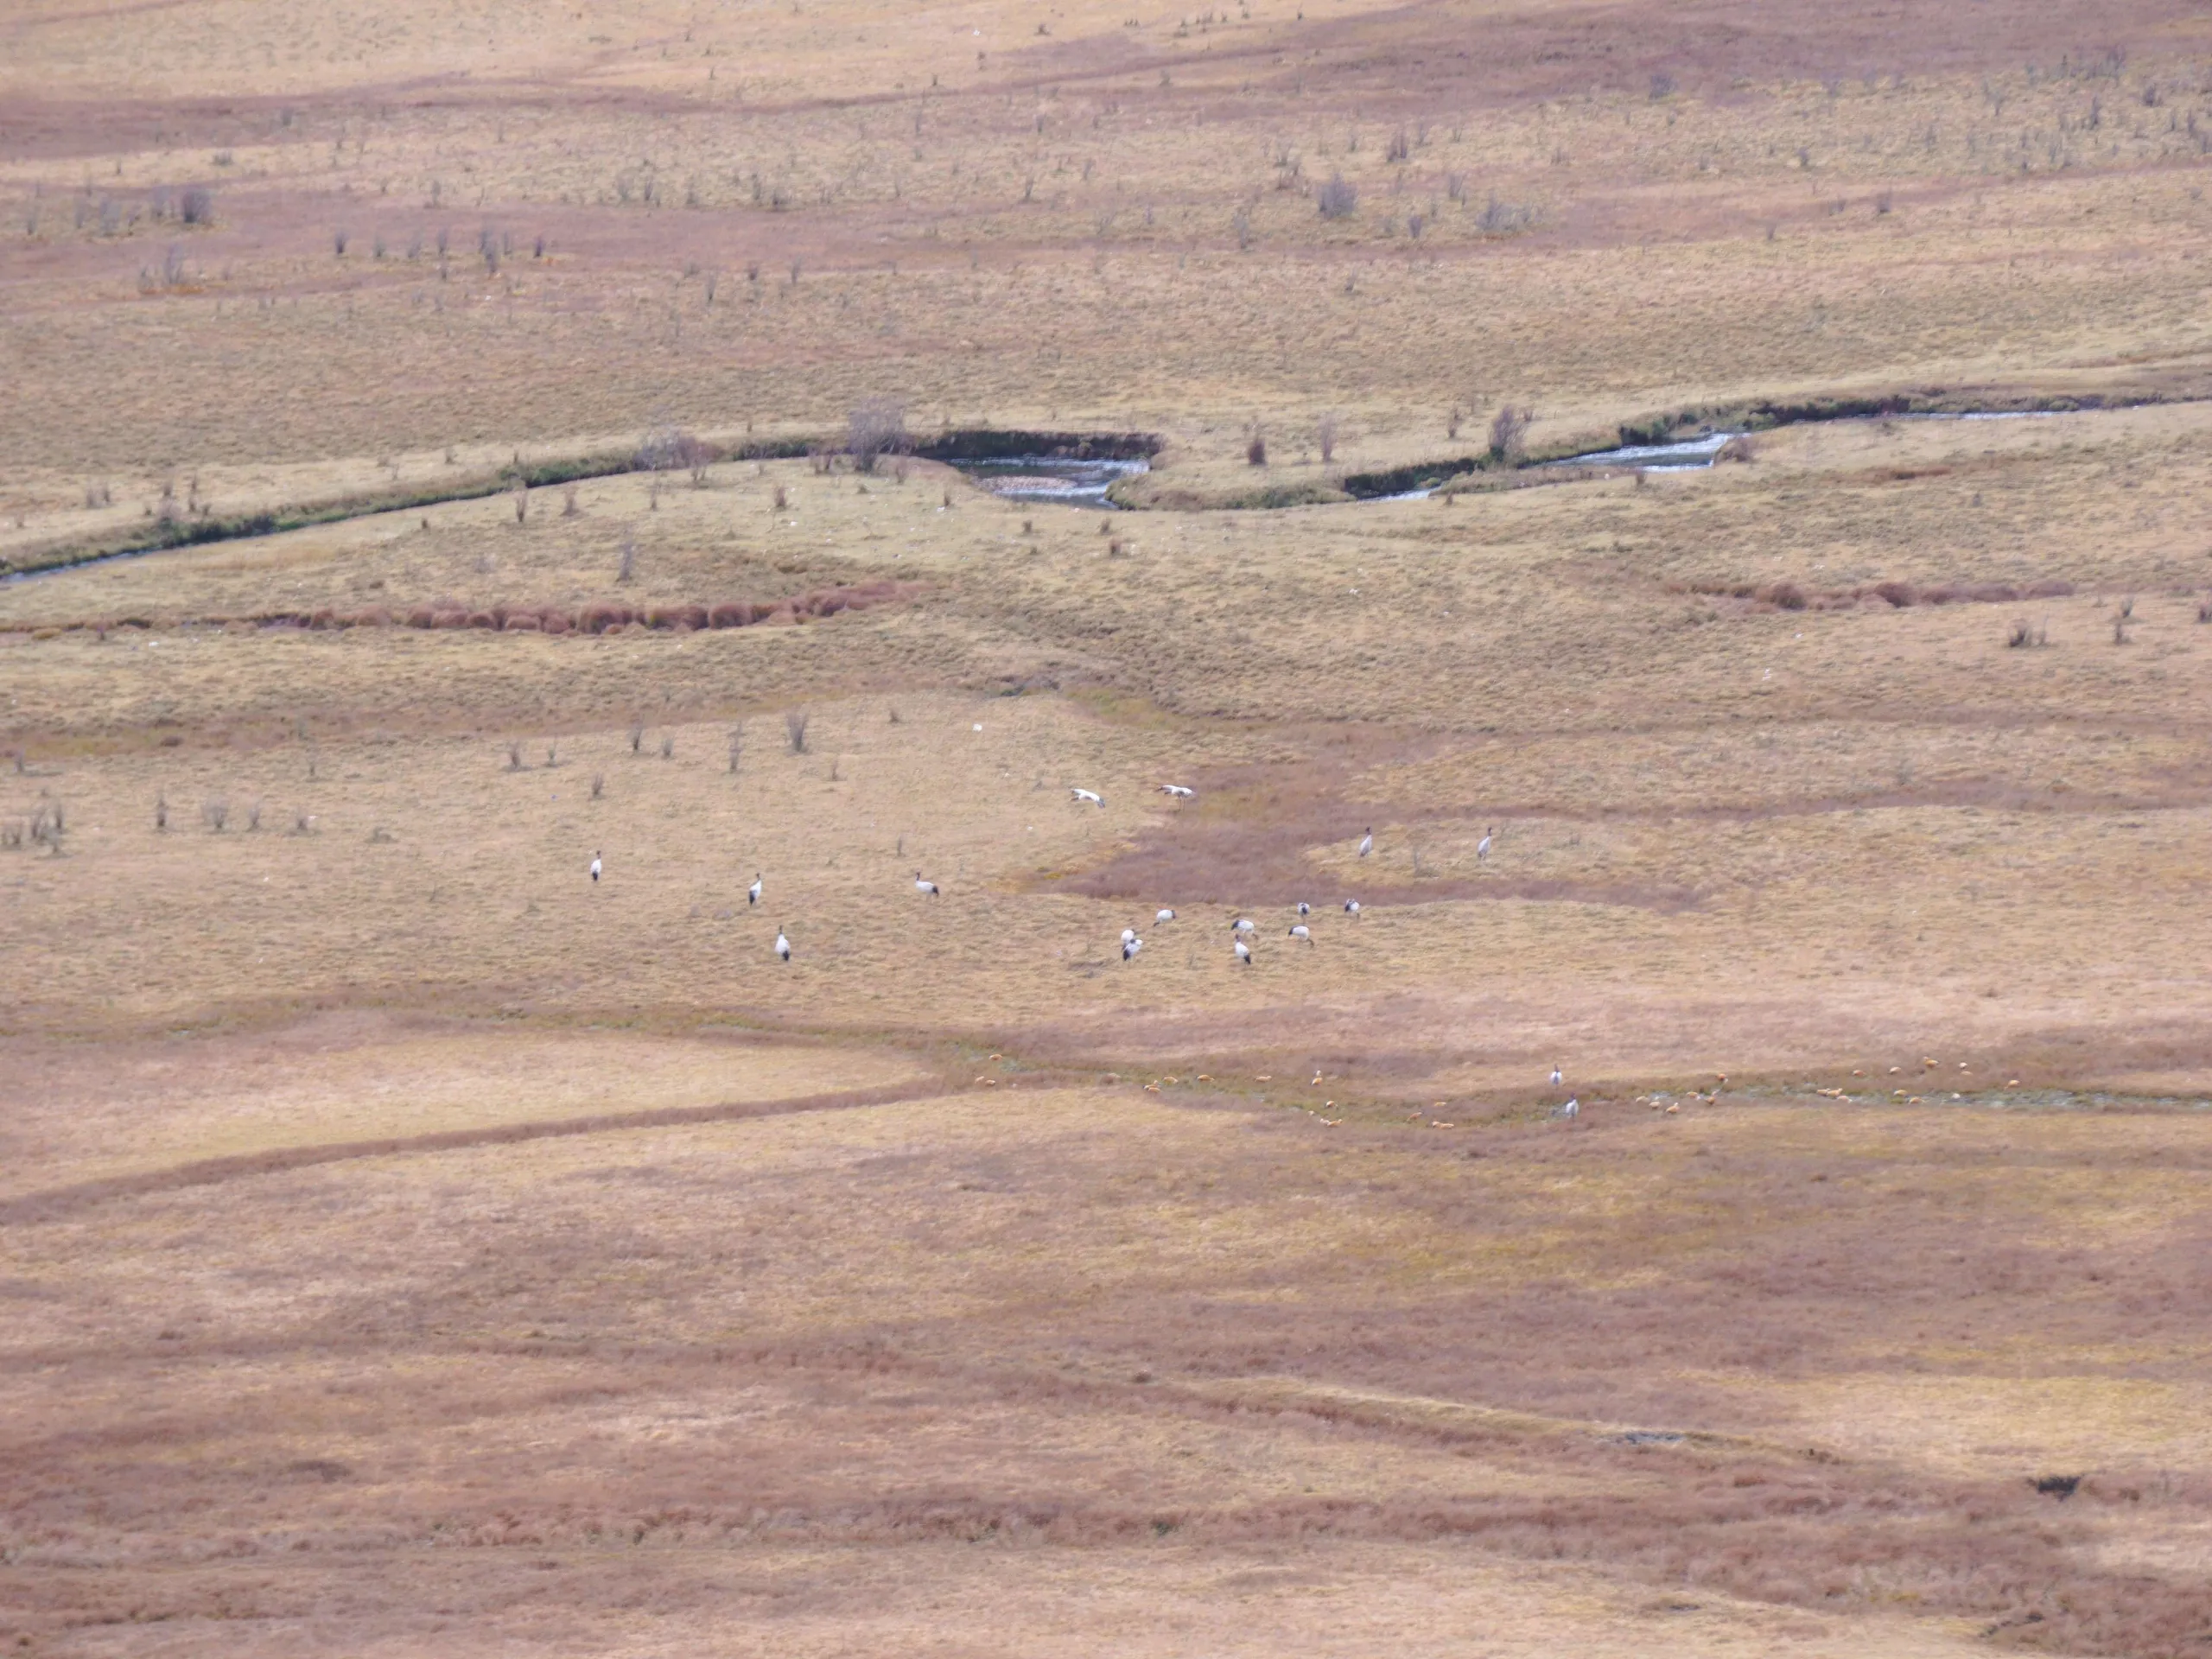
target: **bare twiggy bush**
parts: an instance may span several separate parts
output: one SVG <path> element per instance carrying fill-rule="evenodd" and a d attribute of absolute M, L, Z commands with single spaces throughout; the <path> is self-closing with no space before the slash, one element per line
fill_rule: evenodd
<path fill-rule="evenodd" d="M 23 821 L 17 819 L 0 821 L 0 849 L 20 850 L 25 843 L 26 826 Z"/>
<path fill-rule="evenodd" d="M 1317 441 L 1322 462 L 1325 465 L 1332 463 L 1339 435 L 1339 423 L 1338 416 L 1332 410 L 1322 415 L 1317 427 Z"/>
<path fill-rule="evenodd" d="M 2205 601 L 2199 603 L 2196 608 L 2196 620 L 2199 624 L 2212 623 L 2212 601 Z"/>
<path fill-rule="evenodd" d="M 774 487 L 772 497 L 772 506 L 775 511 L 787 511 L 789 505 L 787 492 L 784 485 L 779 484 Z"/>
<path fill-rule="evenodd" d="M 592 777 L 590 789 L 590 798 L 594 800 L 601 798 L 605 782 L 603 773 L 594 772 Z"/>
<path fill-rule="evenodd" d="M 743 744 L 743 729 L 741 724 L 730 728 L 727 737 L 728 772 L 733 775 L 737 774 L 741 769 Z"/>
<path fill-rule="evenodd" d="M 1395 130 L 1386 143 L 1385 160 L 1389 162 L 1401 163 L 1409 160 L 1412 148 L 1411 139 L 1407 129 L 1402 126 Z"/>
<path fill-rule="evenodd" d="M 518 484 L 513 491 L 512 503 L 516 521 L 519 525 L 526 522 L 529 502 L 529 489 L 526 484 Z"/>
<path fill-rule="evenodd" d="M 2132 620 L 2135 604 L 2134 599 L 2132 595 L 2124 599 L 2120 603 L 2118 613 L 2119 617 L 2123 621 Z"/>
<path fill-rule="evenodd" d="M 291 833 L 296 836 L 305 836 L 312 833 L 315 819 L 304 808 L 296 808 L 293 816 L 293 825 Z"/>
<path fill-rule="evenodd" d="M 228 802 L 220 797 L 205 801 L 201 811 L 202 818 L 213 833 L 222 833 L 226 824 L 229 814 Z"/>
<path fill-rule="evenodd" d="M 559 764 L 557 759 L 557 747 L 549 742 L 546 748 L 544 765 L 548 769 L 555 768 Z"/>
<path fill-rule="evenodd" d="M 564 488 L 562 517 L 570 518 L 579 516 L 579 512 L 576 486 L 570 485 Z"/>
<path fill-rule="evenodd" d="M 1465 173 L 1459 171 L 1448 171 L 1446 175 L 1446 185 L 1447 199 L 1456 203 L 1465 203 L 1468 194 L 1468 177 Z"/>
<path fill-rule="evenodd" d="M 674 743 L 672 735 L 664 735 L 661 741 L 660 753 L 663 760 L 671 760 L 673 756 Z"/>
<path fill-rule="evenodd" d="M 620 546 L 619 565 L 616 581 L 620 585 L 632 582 L 635 574 L 636 546 L 633 538 L 626 536 Z"/>
<path fill-rule="evenodd" d="M 1359 190 L 1339 173 L 1335 173 L 1317 192 L 1316 200 L 1320 216 L 1325 219 L 1337 220 L 1349 218 L 1357 211 Z"/>
<path fill-rule="evenodd" d="M 1249 210 L 1240 207 L 1232 216 L 1231 228 L 1240 251 L 1249 251 L 1255 239 Z"/>
<path fill-rule="evenodd" d="M 245 827 L 248 832 L 257 832 L 259 829 L 263 808 L 262 803 L 257 800 L 249 804 Z"/>
<path fill-rule="evenodd" d="M 806 753 L 807 732 L 810 716 L 807 710 L 800 709 L 786 710 L 785 720 L 790 751 L 795 754 Z"/>
<path fill-rule="evenodd" d="M 507 768 L 511 772 L 523 770 L 522 747 L 519 742 L 510 742 L 507 747 L 508 764 Z"/>
<path fill-rule="evenodd" d="M 908 443 L 904 404 L 893 397 L 871 397 L 855 406 L 849 413 L 847 446 L 857 471 L 873 473 L 880 456 L 899 453 Z"/>
<path fill-rule="evenodd" d="M 1247 444 L 1246 457 L 1249 465 L 1256 467 L 1265 467 L 1268 463 L 1264 432 L 1256 423 L 1252 430 Z"/>
<path fill-rule="evenodd" d="M 1492 196 L 1478 219 L 1478 226 L 1484 233 L 1492 235 L 1508 235 L 1527 229 L 1534 225 L 1536 216 L 1535 209 L 1530 207 L 1505 203 Z"/>
<path fill-rule="evenodd" d="M 631 752 L 634 754 L 640 753 L 644 731 L 644 726 L 642 721 L 632 724 L 629 732 L 629 746 Z"/>
<path fill-rule="evenodd" d="M 43 800 L 35 807 L 29 821 L 28 837 L 32 845 L 45 845 L 50 853 L 59 855 L 62 850 L 67 825 L 65 809 L 59 801 Z"/>
<path fill-rule="evenodd" d="M 2128 631 L 2129 613 L 2124 610 L 2115 616 L 2113 626 L 2113 643 L 2116 645 L 2125 645 L 2132 643 L 2132 636 Z"/>
<path fill-rule="evenodd" d="M 949 486 L 943 490 L 941 504 L 944 508 L 949 509 L 953 506 L 953 500 Z"/>
<path fill-rule="evenodd" d="M 168 827 L 168 808 L 165 794 L 157 795 L 155 813 L 155 823 L 157 833 L 165 832 Z"/>
<path fill-rule="evenodd" d="M 340 227 L 333 232 L 333 242 L 334 256 L 340 258 L 345 257 L 350 240 L 349 233 L 346 229 Z"/>
<path fill-rule="evenodd" d="M 214 214 L 213 192 L 205 186 L 192 186 L 184 189 L 180 197 L 178 212 L 181 221 L 185 225 L 203 226 L 213 224 Z"/>
<path fill-rule="evenodd" d="M 1508 403 L 1501 406 L 1491 422 L 1488 452 L 1494 461 L 1509 466 L 1519 466 L 1525 458 L 1527 431 L 1533 419 L 1533 410 Z"/>
<path fill-rule="evenodd" d="M 1749 464 L 1756 461 L 1760 452 L 1757 439 L 1747 433 L 1731 437 L 1716 454 L 1716 461 Z"/>

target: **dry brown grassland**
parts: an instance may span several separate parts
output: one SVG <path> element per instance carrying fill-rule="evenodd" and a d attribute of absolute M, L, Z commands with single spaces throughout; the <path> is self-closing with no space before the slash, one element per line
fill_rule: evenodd
<path fill-rule="evenodd" d="M 1950 1654 L 2006 1649 L 2179 1659 L 2212 1645 L 2210 990 L 2197 916 L 2212 853 L 2211 22 L 2180 0 L 1884 9 L 1867 0 L 1268 0 L 1159 15 L 1075 1 L 308 8 L 197 0 L 118 10 L 23 0 L 0 19 L 0 562 L 20 571 L 192 524 L 336 508 L 334 521 L 0 582 L 0 1646 L 20 1654 Z M 918 456 L 865 472 L 830 457 L 856 404 L 886 397 L 918 442 L 976 427 L 1157 435 L 1128 512 L 1012 502 Z M 1778 425 L 1706 471 L 1482 468 L 1421 499 L 1346 500 L 1348 479 L 1478 461 L 1500 404 L 1529 408 L 1535 460 L 1681 417 L 1856 400 L 1891 412 Z M 709 446 L 697 466 L 511 492 L 501 470 L 621 455 L 679 429 Z"/>

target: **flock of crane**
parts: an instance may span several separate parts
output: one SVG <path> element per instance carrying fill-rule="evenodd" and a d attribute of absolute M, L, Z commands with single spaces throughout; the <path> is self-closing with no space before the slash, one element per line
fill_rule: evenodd
<path fill-rule="evenodd" d="M 1249 969 L 1255 960 L 1249 941 L 1257 935 L 1257 925 L 1249 918 L 1238 917 L 1229 925 L 1234 959 Z M 1300 899 L 1295 906 L 1296 920 L 1286 930 L 1288 939 L 1311 946 L 1315 943 L 1307 919 L 1313 912 L 1310 903 Z M 1132 961 L 1145 949 L 1145 941 L 1133 927 L 1124 927 L 1119 938 L 1122 961 Z M 918 868 L 913 874 L 913 887 L 919 897 L 941 898 L 942 889 Z M 772 948 L 779 960 L 788 964 L 792 956 L 792 945 L 783 925 L 779 924 Z M 1070 792 L 1076 804 L 1104 807 L 1103 797 L 1096 791 L 1072 785 Z M 1163 783 L 1158 791 L 1179 802 L 1193 799 L 1196 792 L 1187 786 Z M 764 874 L 759 871 L 747 890 L 748 907 L 759 906 L 764 893 Z M 1493 843 L 1494 826 L 1487 827 L 1476 849 L 1478 862 L 1486 861 Z M 1357 846 L 1357 857 L 1363 860 L 1373 854 L 1374 832 L 1369 825 Z M 595 850 L 588 868 L 590 880 L 598 884 L 603 876 L 603 854 Z M 1178 919 L 1173 907 L 1162 907 L 1154 913 L 1154 925 L 1164 926 Z M 1579 1099 L 1569 1098 L 1555 1115 L 1572 1120 L 1579 1115 Z M 1357 922 L 1363 912 L 1359 899 L 1348 898 L 1343 904 L 1344 912 Z M 1555 1090 L 1562 1084 L 1562 1073 L 1555 1065 L 1548 1079 Z"/>

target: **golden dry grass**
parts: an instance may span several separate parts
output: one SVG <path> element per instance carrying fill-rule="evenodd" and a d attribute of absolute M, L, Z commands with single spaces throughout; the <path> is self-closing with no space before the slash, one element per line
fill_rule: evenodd
<path fill-rule="evenodd" d="M 918 436 L 977 425 L 1158 435 L 1128 513 L 1001 501 L 945 469 L 742 461 L 464 499 L 0 583 L 0 1630 L 20 1652 L 1948 1653 L 1998 1644 L 2151 1659 L 2202 1648 L 2207 1435 L 2201 874 L 2212 855 L 2203 162 L 2212 139 L 2206 19 L 2183 4 L 1872 6 L 1269 3 L 1156 16 L 1087 5 L 282 9 L 192 0 L 133 12 L 19 5 L 0 26 L 0 346 L 20 418 L 0 427 L 0 560 L 23 563 L 209 518 L 483 485 L 507 465 L 620 454 L 671 424 L 720 444 L 835 444 L 855 404 L 896 397 Z M 2005 421 L 1870 418 L 1783 426 L 1711 471 L 1583 478 L 1486 472 L 1431 499 L 1224 510 L 1480 454 L 1499 403 L 1533 404 L 1540 454 L 1701 410 L 1907 396 L 1953 409 L 2081 405 Z M 269 616 L 778 601 L 870 583 L 873 609 L 694 632 L 263 626 Z M 1325 219 L 1316 190 L 1341 172 L 1357 209 Z"/>

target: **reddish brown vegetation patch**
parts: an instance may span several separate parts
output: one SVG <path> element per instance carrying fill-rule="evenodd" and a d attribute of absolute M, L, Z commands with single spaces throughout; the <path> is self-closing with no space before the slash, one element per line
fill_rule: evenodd
<path fill-rule="evenodd" d="M 766 622 L 796 623 L 912 601 L 922 592 L 921 584 L 886 579 L 811 590 L 780 601 L 664 604 L 634 607 L 619 604 L 593 604 L 573 613 L 563 607 L 499 605 L 476 610 L 445 601 L 396 610 L 381 605 L 344 613 L 328 607 L 180 619 L 180 625 L 210 626 L 240 626 L 316 630 L 398 626 L 425 630 L 467 629 L 489 632 L 603 633 L 634 626 L 651 631 L 679 632 L 742 627 Z M 67 632 L 151 628 L 160 624 L 148 617 L 130 617 L 42 625 L 43 628 Z"/>
<path fill-rule="evenodd" d="M 1808 590 L 1793 581 L 1784 579 L 1765 583 L 1695 581 L 1669 585 L 1669 591 L 1732 601 L 1737 613 L 1839 610 L 1873 607 L 1900 608 L 1971 603 L 2012 603 L 2029 600 L 2067 597 L 2075 593 L 2074 583 L 2055 578 L 2021 585 L 2001 583 L 1938 583 L 1919 586 L 1896 580 L 1825 590 Z"/>

